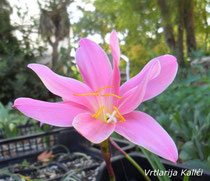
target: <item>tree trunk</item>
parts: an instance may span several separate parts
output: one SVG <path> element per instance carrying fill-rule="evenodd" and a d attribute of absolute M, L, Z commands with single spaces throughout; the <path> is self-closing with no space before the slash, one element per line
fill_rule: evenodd
<path fill-rule="evenodd" d="M 190 56 L 192 52 L 196 50 L 196 42 L 195 35 L 194 18 L 194 0 L 183 0 L 184 2 L 184 24 L 186 31 L 186 40 L 187 46 L 188 56 Z"/>
<path fill-rule="evenodd" d="M 184 54 L 183 38 L 184 34 L 184 18 L 183 20 L 184 12 L 184 5 L 183 0 L 179 0 L 177 1 L 178 9 L 178 32 L 177 43 L 176 48 L 177 46 L 177 53 L 176 51 L 177 57 L 177 58 L 179 61 L 182 67 L 185 67 Z"/>
<path fill-rule="evenodd" d="M 56 68 L 58 57 L 58 41 L 55 41 L 52 45 L 52 51 L 53 49 L 52 56 L 52 69 L 55 70 L 56 70 Z"/>
<path fill-rule="evenodd" d="M 161 16 L 163 21 L 164 33 L 165 39 L 167 44 L 171 50 L 173 54 L 176 54 L 176 42 L 174 36 L 173 28 L 171 22 L 170 8 L 168 6 L 167 2 L 164 0 L 157 0 L 157 3 L 160 9 Z"/>

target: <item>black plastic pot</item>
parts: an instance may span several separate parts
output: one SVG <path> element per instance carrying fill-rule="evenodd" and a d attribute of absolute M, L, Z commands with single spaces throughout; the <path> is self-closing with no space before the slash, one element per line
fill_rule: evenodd
<path fill-rule="evenodd" d="M 42 133 L 38 133 L 30 135 L 17 137 L 16 138 L 4 139 L 0 140 L 0 168 L 8 167 L 12 169 L 11 165 L 17 164 L 21 164 L 25 160 L 30 163 L 37 161 L 37 156 L 42 152 L 46 150 L 52 150 L 54 155 L 56 154 L 65 153 L 68 151 L 73 152 L 85 153 L 87 155 L 92 157 L 95 161 L 94 168 L 93 166 L 84 168 L 83 171 L 94 170 L 99 167 L 99 166 L 102 161 L 101 153 L 98 149 L 92 148 L 91 143 L 83 137 L 72 128 L 62 129 L 64 128 L 57 128 L 59 129 L 54 129 L 48 132 Z M 59 171 L 62 174 L 56 178 L 57 179 L 53 178 L 54 181 L 57 180 L 59 181 L 69 170 L 67 167 L 63 166 L 65 161 L 66 160 L 60 160 L 51 164 L 43 167 L 39 167 L 39 169 L 43 169 L 52 166 L 56 166 Z M 37 174 L 36 169 L 30 168 L 22 168 L 18 171 L 11 169 L 8 171 L 12 174 L 31 175 Z M 6 180 L 9 176 L 0 174 L 0 179 Z M 47 179 L 47 181 L 51 181 L 51 179 Z M 72 161 L 67 159 L 66 161 Z"/>
<path fill-rule="evenodd" d="M 8 167 L 6 172 L 2 172 L 3 174 L 0 173 L 0 180 L 10 180 L 12 177 L 17 176 L 23 175 L 33 180 L 34 179 L 42 180 L 47 181 L 58 181 L 62 180 L 65 176 L 67 176 L 69 172 L 72 172 L 70 177 L 77 177 L 78 179 L 78 172 L 80 172 L 80 175 L 88 174 L 90 171 L 95 173 L 95 174 L 91 176 L 95 179 L 96 170 L 100 165 L 101 161 L 96 158 L 92 156 L 91 159 L 92 160 L 91 165 L 87 165 L 87 163 L 90 163 L 90 157 L 86 158 L 86 163 L 85 163 L 83 158 L 83 163 L 80 159 L 85 157 L 82 155 L 77 155 L 73 157 L 69 157 L 70 155 L 67 156 L 62 159 L 61 156 L 58 160 L 51 162 L 45 162 L 44 164 L 40 162 L 31 163 L 30 166 L 23 166 L 20 164 L 14 166 Z M 59 155 L 61 155 L 63 152 L 59 152 Z M 7 172 L 11 173 L 9 174 L 4 174 Z M 40 176 L 41 174 L 41 178 L 36 178 Z M 79 162 L 77 161 L 79 158 Z M 64 151 L 63 149 L 65 155 L 65 150 Z M 50 175 L 53 174 L 54 176 Z M 32 157 L 34 156 L 33 154 Z M 68 164 L 71 163 L 70 165 Z"/>
<path fill-rule="evenodd" d="M 36 155 L 48 149 L 51 147 L 59 144 L 58 140 L 59 134 L 59 133 L 63 131 L 63 128 L 59 128 L 43 133 L 37 133 L 29 135 L 16 137 L 14 138 L 1 139 L 0 142 L 0 168 L 7 166 L 8 164 L 12 164 L 16 162 L 18 162 L 18 160 L 22 161 L 24 159 L 31 158 L 32 155 Z"/>
<path fill-rule="evenodd" d="M 37 133 L 44 132 L 44 128 L 42 127 L 40 127 L 40 123 L 39 122 L 35 123 L 32 122 L 31 119 L 28 119 L 26 123 L 24 124 L 19 124 L 17 127 L 18 131 L 18 135 L 20 136 L 24 136 L 33 134 Z M 6 135 L 4 134 L 4 130 L 0 129 L 0 140 L 3 139 L 7 139 Z M 55 128 L 57 127 L 50 126 L 49 125 L 49 130 L 57 129 Z"/>
<path fill-rule="evenodd" d="M 120 155 L 119 156 L 113 157 L 111 161 L 112 162 L 112 166 L 114 170 L 116 178 L 116 181 L 141 181 L 145 180 L 144 178 L 137 170 L 124 156 Z M 168 171 L 172 173 L 176 173 L 177 171 L 177 176 L 172 176 L 169 178 L 173 181 L 182 181 L 183 179 L 184 174 L 181 174 L 183 170 L 188 169 L 192 169 L 194 168 L 186 167 L 180 164 L 176 164 L 176 165 L 170 162 L 163 160 L 160 161 L 165 165 L 166 171 Z M 129 155 L 142 167 L 142 169 L 145 171 L 153 170 L 145 156 L 141 154 L 137 153 L 133 153 Z M 105 162 L 103 162 L 100 167 L 99 173 L 96 180 L 99 181 L 109 181 L 109 178 Z M 204 170 L 202 176 L 190 176 L 189 180 L 192 181 L 206 181 L 210 180 L 210 172 Z M 152 174 L 148 176 L 153 180 L 151 181 L 158 181 L 158 178 Z"/>
<path fill-rule="evenodd" d="M 128 141 L 116 138 L 112 138 L 112 140 L 114 140 L 121 149 L 127 153 L 130 153 L 135 151 L 136 149 L 136 145 L 135 145 L 132 143 Z M 112 157 L 120 154 L 120 153 L 110 142 L 111 150 L 111 155 Z M 98 145 L 93 145 L 93 147 L 99 150 L 100 148 L 100 146 Z"/>
<path fill-rule="evenodd" d="M 66 130 L 64 130 L 59 133 L 59 138 L 58 142 L 63 145 L 64 145 L 69 148 L 70 151 L 74 152 L 78 151 L 82 151 L 88 152 L 88 150 L 93 150 L 98 153 L 96 156 L 102 159 L 100 148 L 101 147 L 97 144 L 93 144 L 82 136 L 73 128 Z M 121 147 L 122 151 L 123 150 L 127 153 L 129 153 L 135 151 L 135 145 L 128 141 L 115 138 L 112 139 Z M 111 155 L 114 156 L 118 155 L 120 154 L 118 150 L 113 146 L 111 144 Z"/>
<path fill-rule="evenodd" d="M 20 162 L 24 159 L 31 159 L 32 155 L 37 155 L 46 150 L 54 146 L 59 145 L 63 145 L 68 148 L 72 152 L 82 152 L 90 155 L 91 157 L 93 152 L 95 157 L 102 160 L 101 151 L 100 153 L 99 145 L 94 145 L 82 136 L 73 128 L 55 128 L 47 132 L 38 133 L 34 133 L 30 135 L 25 135 L 12 138 L 0 139 L 0 168 L 7 166 L 8 164 L 12 164 L 20 161 Z M 128 153 L 135 150 L 135 146 L 127 141 L 122 140 L 118 139 L 114 139 L 121 148 Z M 117 150 L 111 146 L 112 156 L 119 154 Z"/>

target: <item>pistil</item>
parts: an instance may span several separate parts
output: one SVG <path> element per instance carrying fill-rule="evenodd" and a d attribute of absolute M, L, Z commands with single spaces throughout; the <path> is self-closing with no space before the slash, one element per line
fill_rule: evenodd
<path fill-rule="evenodd" d="M 112 114 L 108 113 L 106 114 L 109 118 L 107 121 L 107 123 L 110 123 L 112 121 L 116 123 L 117 121 L 116 117 L 115 119 L 115 113 L 116 115 L 117 111 L 113 111 L 113 113 Z"/>

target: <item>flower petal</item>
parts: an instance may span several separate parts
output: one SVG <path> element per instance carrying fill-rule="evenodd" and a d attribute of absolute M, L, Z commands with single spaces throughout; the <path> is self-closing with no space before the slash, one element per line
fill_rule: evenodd
<path fill-rule="evenodd" d="M 141 146 L 154 153 L 158 155 L 175 163 L 177 161 L 178 155 L 177 149 L 175 144 L 171 137 L 168 134 L 153 118 L 145 113 L 136 111 L 123 116 L 125 117 L 126 121 L 121 123 L 119 121 L 116 125 L 115 131 L 126 138 L 130 141 Z"/>
<path fill-rule="evenodd" d="M 144 97 L 146 88 L 147 81 L 146 77 L 145 79 L 142 79 L 142 81 L 139 86 L 135 87 L 132 89 L 126 92 L 123 96 L 124 98 L 118 101 L 118 106 L 119 111 L 122 115 L 131 112 L 137 108 L 142 101 Z"/>
<path fill-rule="evenodd" d="M 111 86 L 107 84 L 109 83 L 112 71 L 110 62 L 106 54 L 99 45 L 92 41 L 87 39 L 81 39 L 79 43 L 80 47 L 77 49 L 76 56 L 76 61 L 84 81 L 87 85 L 95 91 L 100 88 L 107 86 Z"/>
<path fill-rule="evenodd" d="M 90 108 L 91 108 L 90 102 L 95 102 L 92 100 L 93 98 L 94 97 L 86 96 L 81 97 L 73 95 L 74 93 L 77 94 L 91 93 L 91 90 L 88 86 L 81 82 L 77 80 L 61 76 L 55 73 L 46 66 L 39 64 L 29 64 L 28 67 L 32 69 L 39 77 L 47 88 L 54 94 L 59 96 L 63 98 L 63 100 L 68 101 L 72 101 L 81 104 Z"/>
<path fill-rule="evenodd" d="M 113 133 L 115 126 L 115 124 L 113 123 L 106 123 L 102 121 L 98 120 L 94 118 L 91 118 L 91 115 L 88 113 L 83 113 L 85 114 L 80 114 L 74 118 L 72 126 L 82 135 L 90 141 L 94 143 L 100 143 L 105 140 Z"/>
<path fill-rule="evenodd" d="M 170 55 L 165 55 L 163 56 L 157 57 L 157 60 L 159 60 L 161 66 L 161 70 L 158 76 L 153 79 L 148 83 L 147 88 L 143 102 L 154 97 L 158 95 L 164 91 L 173 81 L 176 75 L 178 68 L 178 66 L 177 61 L 175 57 Z"/>
<path fill-rule="evenodd" d="M 72 126 L 72 122 L 75 116 L 81 113 L 87 112 L 87 110 L 83 106 L 73 103 L 69 102 L 65 102 L 53 103 L 36 100 L 29 98 L 17 98 L 14 103 L 13 108 L 16 108 L 20 111 L 27 116 L 40 121 L 40 122 L 55 126 L 66 127 Z"/>
<path fill-rule="evenodd" d="M 116 31 L 112 31 L 111 35 L 110 36 L 110 47 L 111 49 L 114 62 L 114 65 L 115 63 L 118 67 L 119 66 L 120 56 L 120 49 L 117 35 Z"/>
<path fill-rule="evenodd" d="M 118 103 L 118 108 L 121 114 L 126 114 L 133 111 L 134 110 L 140 105 L 143 100 L 144 96 L 147 89 L 148 82 L 156 76 L 158 75 L 160 69 L 160 65 L 159 61 L 157 61 L 153 63 L 151 64 L 153 65 L 149 66 L 148 70 L 143 72 L 141 76 L 138 80 L 138 82 L 137 86 L 131 89 L 128 89 L 123 95 L 120 91 L 120 96 L 125 98 L 119 100 Z M 130 88 L 129 84 L 129 80 L 127 83 L 127 88 Z M 133 81 L 131 78 L 131 85 Z M 125 88 L 124 90 L 126 90 Z"/>
<path fill-rule="evenodd" d="M 171 84 L 174 79 L 177 72 L 178 66 L 177 62 L 175 57 L 171 55 L 164 55 L 159 57 L 158 57 L 151 60 L 143 69 L 140 73 L 128 81 L 123 85 L 121 86 L 120 93 L 122 94 L 128 90 L 129 90 L 138 85 L 141 80 L 144 73 L 149 70 L 152 65 L 158 61 L 159 61 L 160 65 L 160 68 L 154 69 L 153 73 L 152 73 L 147 86 L 145 95 L 143 101 L 145 101 L 154 97 L 161 93 Z"/>
<path fill-rule="evenodd" d="M 112 91 L 116 94 L 120 93 L 119 92 L 120 82 L 120 72 L 119 68 L 120 54 L 120 49 L 118 40 L 116 31 L 114 31 L 111 33 L 110 40 L 110 47 L 112 52 L 113 62 L 113 68 L 112 79 L 111 83 L 112 81 L 112 86 L 114 86 L 114 91 Z"/>

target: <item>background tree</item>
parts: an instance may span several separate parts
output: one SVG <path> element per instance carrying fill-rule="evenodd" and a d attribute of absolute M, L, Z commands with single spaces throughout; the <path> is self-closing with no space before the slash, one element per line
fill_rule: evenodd
<path fill-rule="evenodd" d="M 186 40 L 188 55 L 191 55 L 192 52 L 196 50 L 195 30 L 194 21 L 194 1 L 192 0 L 182 0 L 174 1 L 172 4 L 171 1 L 161 0 L 157 0 L 157 3 L 160 9 L 160 13 L 164 29 L 164 33 L 166 41 L 172 52 L 179 59 L 182 66 L 185 66 L 184 57 L 184 49 L 183 42 L 184 28 L 186 31 Z M 173 15 L 172 7 L 176 7 L 177 11 L 176 15 L 177 27 L 178 25 L 177 39 L 174 32 L 175 27 L 172 25 L 174 24 L 172 19 Z"/>
<path fill-rule="evenodd" d="M 41 12 L 39 26 L 40 33 L 44 39 L 46 39 L 51 46 L 52 48 L 52 69 L 56 69 L 57 62 L 58 58 L 58 50 L 59 42 L 64 39 L 64 38 L 69 37 L 70 23 L 69 16 L 67 10 L 67 6 L 73 1 L 69 0 L 62 0 L 64 1 L 56 0 L 52 0 L 45 2 L 45 4 L 43 8 L 42 5 L 39 1 L 39 4 Z"/>
<path fill-rule="evenodd" d="M 12 13 L 12 9 L 10 6 L 10 5 L 7 0 L 4 0 L 0 1 L 0 53 L 1 57 L 5 55 L 18 52 L 19 50 L 17 38 L 13 36 L 12 32 L 15 28 L 10 24 L 10 14 Z"/>
<path fill-rule="evenodd" d="M 34 55 L 34 50 L 35 50 L 31 44 L 30 36 L 24 36 L 31 34 L 26 33 L 24 29 L 23 30 L 23 25 L 12 26 L 10 22 L 10 16 L 12 9 L 9 4 L 7 0 L 2 0 L 0 3 L 0 102 L 6 104 L 11 101 L 12 102 L 15 98 L 24 96 L 27 97 L 39 98 L 45 100 L 49 98 L 49 93 L 40 82 L 37 77 L 35 77 L 27 67 L 28 63 L 36 62 L 36 59 Z M 20 29 L 22 33 L 25 33 L 23 37 L 23 41 L 18 40 L 14 35 L 14 31 Z"/>
<path fill-rule="evenodd" d="M 186 40 L 188 53 L 189 55 L 194 51 L 196 50 L 196 41 L 195 34 L 194 17 L 194 0 L 183 0 L 182 3 L 184 4 L 182 4 L 184 11 L 183 17 L 184 21 L 184 24 L 186 32 Z"/>
<path fill-rule="evenodd" d="M 74 28 L 74 35 L 79 38 L 95 33 L 100 34 L 103 42 L 102 45 L 108 52 L 108 46 L 105 41 L 107 33 L 114 29 L 116 29 L 121 35 L 122 53 L 129 55 L 132 62 L 131 65 L 134 71 L 137 71 L 151 58 L 158 55 L 168 53 L 174 54 L 177 58 L 181 67 L 186 67 L 186 59 L 189 57 L 191 61 L 202 50 L 202 54 L 208 54 L 209 50 L 209 40 L 207 39 L 209 27 L 207 22 L 208 16 L 206 8 L 208 3 L 207 0 L 202 1 L 196 0 L 179 0 L 175 1 L 157 0 L 132 0 L 134 1 L 120 0 L 116 1 L 112 0 L 107 1 L 101 0 L 92 1 L 96 11 L 86 11 L 85 8 L 80 7 L 80 9 L 84 14 Z M 195 36 L 199 40 L 199 42 L 196 42 Z M 205 46 L 205 50 L 202 49 Z"/>
<path fill-rule="evenodd" d="M 149 59 L 155 56 L 165 52 L 169 52 L 169 50 L 165 44 L 163 43 L 161 33 L 158 31 L 161 26 L 159 19 L 159 12 L 155 1 L 141 0 L 142 1 L 136 0 L 132 1 L 122 0 L 117 1 L 113 0 L 107 1 L 100 0 L 96 0 L 93 4 L 95 7 L 95 11 L 86 11 L 81 8 L 84 14 L 84 15 L 74 27 L 74 36 L 79 38 L 96 33 L 100 35 L 103 41 L 102 47 L 109 53 L 108 43 L 107 45 L 105 41 L 107 33 L 111 32 L 114 28 L 118 31 L 121 36 L 120 39 L 122 44 L 121 49 L 122 53 L 128 56 L 132 62 L 131 65 L 132 73 L 133 75 L 138 72 Z M 121 62 L 122 67 L 124 67 L 124 61 Z"/>

